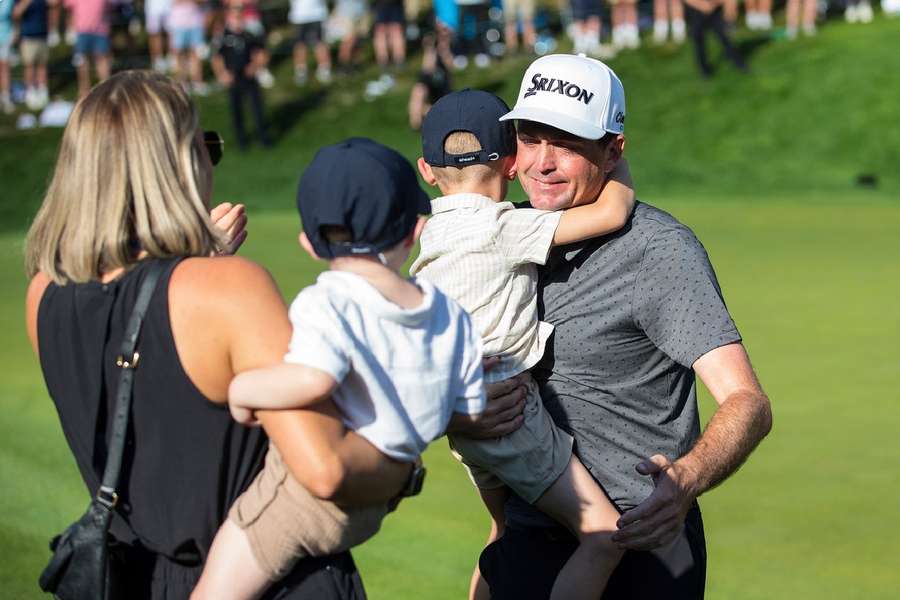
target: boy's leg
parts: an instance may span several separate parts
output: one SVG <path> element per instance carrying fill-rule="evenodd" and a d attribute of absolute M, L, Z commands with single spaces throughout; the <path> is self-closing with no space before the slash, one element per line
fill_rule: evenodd
<path fill-rule="evenodd" d="M 254 556 L 246 533 L 228 518 L 216 534 L 200 579 L 191 596 L 191 600 L 212 599 L 256 599 L 269 583 L 269 577 L 259 564 Z"/>
<path fill-rule="evenodd" d="M 491 517 L 491 528 L 485 546 L 486 547 L 498 539 L 503 535 L 505 527 L 505 512 L 504 507 L 509 494 L 509 489 L 505 486 L 497 488 L 478 490 L 483 502 Z M 490 600 L 490 589 L 481 574 L 477 561 L 470 584 L 469 600 Z"/>
<path fill-rule="evenodd" d="M 624 553 L 611 540 L 611 536 L 616 530 L 616 522 L 620 515 L 603 491 L 580 461 L 573 455 L 567 469 L 536 502 L 535 506 L 567 527 L 579 540 L 579 546 L 560 573 L 554 585 L 551 599 L 599 598 L 612 572 Z"/>
<path fill-rule="evenodd" d="M 265 125 L 262 96 L 260 86 L 254 78 L 247 83 L 247 92 L 249 96 L 254 124 L 257 132 L 257 136 L 261 144 L 266 148 L 271 145 L 266 129 Z"/>
<path fill-rule="evenodd" d="M 233 126 L 237 140 L 237 143 L 240 150 L 246 150 L 247 144 L 247 140 L 244 125 L 242 98 L 242 83 L 236 79 L 229 88 L 228 93 Z"/>

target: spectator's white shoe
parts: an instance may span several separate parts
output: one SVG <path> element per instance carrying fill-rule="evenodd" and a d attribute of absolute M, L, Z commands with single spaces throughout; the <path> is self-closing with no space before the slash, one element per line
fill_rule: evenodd
<path fill-rule="evenodd" d="M 803 34 L 808 37 L 814 37 L 817 33 L 817 29 L 815 23 L 810 25 L 803 25 L 802 30 Z"/>
<path fill-rule="evenodd" d="M 257 80 L 260 86 L 265 89 L 270 89 L 274 87 L 275 81 L 274 76 L 268 68 L 263 68 L 258 71 L 257 76 Z"/>
<path fill-rule="evenodd" d="M 658 20 L 654 22 L 653 37 L 654 44 L 661 45 L 666 43 L 668 36 L 669 25 L 667 21 L 663 20 Z"/>
<path fill-rule="evenodd" d="M 685 41 L 686 37 L 686 25 L 684 20 L 674 20 L 671 25 L 672 39 L 676 44 L 681 44 Z"/>
<path fill-rule="evenodd" d="M 867 24 L 872 22 L 873 18 L 873 13 L 871 5 L 867 2 L 863 2 L 858 5 L 857 10 L 857 15 L 860 23 L 864 23 Z"/>
<path fill-rule="evenodd" d="M 65 36 L 65 43 L 70 46 L 74 46 L 77 38 L 77 35 L 74 29 L 67 29 Z"/>
<path fill-rule="evenodd" d="M 306 84 L 308 80 L 308 71 L 304 68 L 295 68 L 294 73 L 294 83 L 298 86 L 302 86 Z"/>
<path fill-rule="evenodd" d="M 772 16 L 770 12 L 761 12 L 759 19 L 759 30 L 770 31 L 773 25 Z"/>
<path fill-rule="evenodd" d="M 798 32 L 796 27 L 786 27 L 785 31 L 785 35 L 786 39 L 790 40 L 794 40 L 797 38 Z"/>
<path fill-rule="evenodd" d="M 3 96 L 0 96 L 0 108 L 4 114 L 9 115 L 15 111 L 15 107 L 8 94 L 4 94 Z"/>
<path fill-rule="evenodd" d="M 895 16 L 900 15 L 900 0 L 882 0 L 881 5 L 882 11 L 887 15 L 891 16 Z"/>
<path fill-rule="evenodd" d="M 394 87 L 395 83 L 395 80 L 393 76 L 387 73 L 383 73 L 378 80 L 383 88 L 384 92 L 386 92 Z"/>
<path fill-rule="evenodd" d="M 33 88 L 27 88 L 25 96 L 25 101 L 26 107 L 30 110 L 38 110 L 41 108 L 40 103 L 40 98 L 38 90 Z"/>
<path fill-rule="evenodd" d="M 159 57 L 153 60 L 152 65 L 153 70 L 163 74 L 168 72 L 168 64 L 167 60 L 163 57 Z"/>
<path fill-rule="evenodd" d="M 851 5 L 846 8 L 844 15 L 846 23 L 855 23 L 859 22 L 859 18 L 858 9 L 856 5 Z"/>
<path fill-rule="evenodd" d="M 478 53 L 474 58 L 474 63 L 478 69 L 482 69 L 487 68 L 490 64 L 490 59 L 488 55 L 483 53 Z"/>
<path fill-rule="evenodd" d="M 626 30 L 627 32 L 626 43 L 626 47 L 630 49 L 636 49 L 640 47 L 640 43 L 639 30 L 637 25 L 628 25 Z"/>
<path fill-rule="evenodd" d="M 209 89 L 208 85 L 204 82 L 196 82 L 192 84 L 191 91 L 195 96 L 206 97 L 209 93 Z"/>
<path fill-rule="evenodd" d="M 594 57 L 603 61 L 608 61 L 614 59 L 617 53 L 613 46 L 611 45 L 597 43 L 597 44 L 593 46 L 589 54 Z"/>
<path fill-rule="evenodd" d="M 48 32 L 47 41 L 48 47 L 52 48 L 56 47 L 61 43 L 61 39 L 58 31 L 54 30 Z"/>
<path fill-rule="evenodd" d="M 332 80 L 332 74 L 330 68 L 324 67 L 318 67 L 316 73 L 316 78 L 318 82 L 324 85 L 330 84 Z"/>
<path fill-rule="evenodd" d="M 41 87 L 36 90 L 37 98 L 36 98 L 38 106 L 42 109 L 47 106 L 49 102 L 49 98 L 48 89 L 45 87 Z"/>
<path fill-rule="evenodd" d="M 201 61 L 205 61 L 209 59 L 210 55 L 210 49 L 209 45 L 205 43 L 201 43 L 194 48 L 194 51 L 198 57 Z"/>

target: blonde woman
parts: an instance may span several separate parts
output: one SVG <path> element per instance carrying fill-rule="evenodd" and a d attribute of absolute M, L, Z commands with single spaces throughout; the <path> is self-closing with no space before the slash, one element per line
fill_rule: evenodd
<path fill-rule="evenodd" d="M 196 582 L 215 533 L 231 505 L 258 473 L 268 444 L 264 431 L 242 427 L 231 420 L 226 403 L 229 383 L 236 373 L 281 362 L 291 331 L 283 298 L 266 270 L 246 259 L 219 255 L 218 248 L 234 249 L 244 238 L 243 208 L 225 205 L 208 214 L 213 179 L 212 158 L 220 157 L 220 141 L 201 132 L 196 111 L 182 88 L 159 74 L 132 71 L 120 73 L 99 84 L 76 106 L 65 131 L 54 176 L 27 238 L 26 269 L 31 280 L 26 299 L 26 326 L 66 438 L 90 494 L 96 493 L 105 459 L 109 421 L 118 373 L 115 358 L 134 299 L 151 262 L 165 267 L 149 306 L 139 342 L 140 362 L 135 372 L 129 441 L 111 534 L 120 544 L 115 553 L 125 564 L 128 589 L 122 597 L 187 598 Z M 352 432 L 342 438 L 345 467 L 338 473 L 306 450 L 305 443 L 326 431 L 343 431 L 329 403 L 315 410 L 262 413 L 259 418 L 297 479 L 316 495 L 349 504 L 387 500 L 399 492 L 410 469 L 388 460 Z M 305 561 L 269 592 L 279 598 L 357 598 L 364 593 L 350 554 Z"/>

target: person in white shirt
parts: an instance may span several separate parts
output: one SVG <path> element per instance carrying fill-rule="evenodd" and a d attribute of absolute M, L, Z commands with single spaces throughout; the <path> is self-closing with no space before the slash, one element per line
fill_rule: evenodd
<path fill-rule="evenodd" d="M 229 390 L 229 405 L 237 421 L 252 422 L 255 409 L 315 408 L 316 402 L 331 397 L 346 425 L 373 445 L 372 452 L 380 452 L 397 461 L 416 463 L 403 496 L 417 494 L 425 474 L 419 456 L 431 441 L 443 435 L 453 414 L 479 415 L 485 408 L 480 339 L 464 309 L 426 281 L 402 278 L 399 273 L 425 223 L 419 216 L 430 209 L 410 164 L 396 152 L 364 138 L 355 138 L 321 149 L 302 176 L 297 197 L 303 228 L 299 242 L 314 257 L 328 260 L 330 269 L 297 296 L 289 311 L 294 334 L 283 365 L 245 372 L 234 379 Z M 194 598 L 254 598 L 303 557 L 328 555 L 358 545 L 376 533 L 383 518 L 397 503 L 347 508 L 316 497 L 291 477 L 274 446 L 270 446 L 264 470 L 236 502 L 214 541 Z M 325 463 L 342 470 L 340 434 L 323 431 L 320 438 L 303 441 L 316 456 L 333 454 Z"/>
<path fill-rule="evenodd" d="M 296 28 L 295 39 L 293 49 L 294 71 L 294 80 L 297 85 L 304 85 L 308 80 L 308 50 L 313 51 L 316 62 L 316 79 L 323 84 L 330 83 L 332 66 L 329 48 L 323 37 L 323 24 L 328 16 L 328 9 L 325 0 L 291 0 L 289 15 L 289 20 Z"/>
<path fill-rule="evenodd" d="M 512 121 L 499 122 L 510 110 L 501 99 L 480 90 L 465 90 L 444 96 L 427 114 L 422 124 L 423 156 L 417 164 L 425 182 L 439 186 L 444 196 L 431 201 L 433 213 L 422 234 L 420 254 L 409 272 L 432 282 L 468 310 L 483 339 L 485 357 L 500 357 L 500 362 L 484 375 L 486 382 L 498 382 L 526 372 L 540 360 L 554 328 L 537 317 L 537 264 L 544 264 L 552 247 L 612 233 L 624 227 L 634 205 L 634 191 L 617 181 L 606 187 L 596 202 L 559 212 L 517 208 L 505 200 L 508 183 L 516 174 L 516 133 Z M 579 538 L 580 546 L 556 580 L 550 600 L 596 599 L 622 554 L 610 540 L 619 514 L 604 493 L 572 451 L 572 438 L 553 424 L 534 381 L 527 377 L 523 426 L 507 435 L 489 440 L 473 439 L 450 433 L 451 447 L 467 468 L 493 520 L 489 543 L 504 533 L 504 505 L 510 490 L 569 528 Z M 475 599 L 490 597 L 487 587 L 476 568 L 469 595 Z M 612 179 L 629 181 L 627 165 L 622 163 Z M 578 98 L 582 89 L 562 86 L 563 94 Z M 614 97 L 607 103 L 615 109 L 619 104 Z M 610 118 L 609 129 L 618 125 Z M 549 180 L 544 185 L 560 184 Z"/>

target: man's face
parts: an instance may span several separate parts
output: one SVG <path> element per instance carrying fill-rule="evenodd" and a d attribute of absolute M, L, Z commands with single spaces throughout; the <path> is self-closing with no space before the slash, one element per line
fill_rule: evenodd
<path fill-rule="evenodd" d="M 519 180 L 534 208 L 549 210 L 563 209 L 594 201 L 599 195 L 607 176 L 620 155 L 624 140 L 621 136 L 609 143 L 602 145 L 597 141 L 580 138 L 547 125 L 528 121 L 520 121 L 518 129 L 517 166 Z"/>

